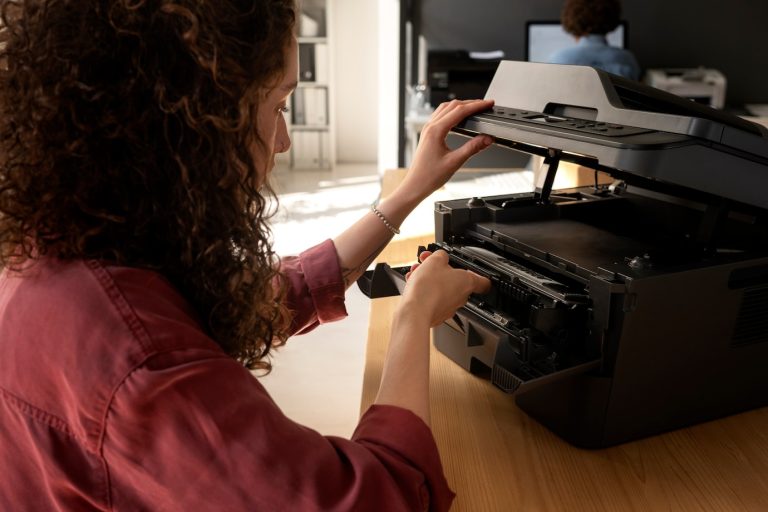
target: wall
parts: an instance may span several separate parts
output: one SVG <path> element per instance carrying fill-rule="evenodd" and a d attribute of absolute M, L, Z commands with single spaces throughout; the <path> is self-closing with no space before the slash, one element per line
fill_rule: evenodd
<path fill-rule="evenodd" d="M 378 5 L 376 0 L 331 0 L 330 26 L 333 48 L 333 99 L 331 107 L 336 131 L 336 159 L 338 163 L 353 162 L 377 162 L 378 118 L 377 114 L 378 78 Z"/>
<path fill-rule="evenodd" d="M 768 103 L 768 63 L 765 56 L 768 51 L 768 38 L 765 34 L 768 21 L 768 1 L 757 0 L 623 0 L 623 18 L 629 22 L 629 46 L 644 68 L 665 67 L 710 67 L 722 70 L 728 81 L 726 102 L 732 106 L 747 103 Z M 508 59 L 520 60 L 524 57 L 525 21 L 558 19 L 562 0 L 417 0 L 422 30 L 431 47 L 439 49 L 504 50 Z"/>

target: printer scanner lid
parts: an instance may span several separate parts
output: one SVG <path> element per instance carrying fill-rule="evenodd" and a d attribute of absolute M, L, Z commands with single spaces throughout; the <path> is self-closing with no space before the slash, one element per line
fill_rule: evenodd
<path fill-rule="evenodd" d="M 565 161 L 590 162 L 598 169 L 621 171 L 623 178 L 640 186 L 645 182 L 657 182 L 715 198 L 721 197 L 765 209 L 768 203 L 768 129 L 739 117 L 591 67 L 514 61 L 501 61 L 485 97 L 496 101 L 492 110 L 468 117 L 453 130 L 468 135 L 483 133 L 493 136 L 498 144 L 545 156 L 549 150 L 557 150 Z"/>

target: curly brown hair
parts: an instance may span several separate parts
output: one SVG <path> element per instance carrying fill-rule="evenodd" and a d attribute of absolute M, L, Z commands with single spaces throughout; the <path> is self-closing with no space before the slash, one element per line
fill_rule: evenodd
<path fill-rule="evenodd" d="M 211 335 L 229 354 L 251 369 L 269 370 L 268 350 L 285 340 L 289 316 L 272 284 L 279 281 L 278 260 L 271 247 L 267 220 L 273 211 L 273 191 L 267 186 L 260 190 L 254 147 L 266 147 L 255 130 L 260 97 L 281 79 L 295 21 L 294 0 L 0 0 L 0 265 L 14 270 L 45 255 L 64 259 L 89 258 L 160 271 L 192 302 Z"/>
<path fill-rule="evenodd" d="M 561 11 L 561 22 L 565 31 L 577 37 L 593 34 L 607 34 L 613 30 L 619 25 L 621 17 L 621 6 L 619 0 L 566 0 Z"/>

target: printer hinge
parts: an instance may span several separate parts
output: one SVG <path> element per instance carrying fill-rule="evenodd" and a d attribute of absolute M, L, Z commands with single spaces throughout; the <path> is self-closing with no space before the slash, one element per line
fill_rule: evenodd
<path fill-rule="evenodd" d="M 537 173 L 535 194 L 534 195 L 536 201 L 541 204 L 549 204 L 550 196 L 561 157 L 562 151 L 558 149 L 549 148 L 547 154 L 541 167 Z"/>

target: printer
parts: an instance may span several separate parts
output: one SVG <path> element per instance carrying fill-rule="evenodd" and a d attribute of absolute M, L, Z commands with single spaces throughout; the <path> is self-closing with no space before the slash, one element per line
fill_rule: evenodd
<path fill-rule="evenodd" d="M 534 190 L 435 203 L 435 242 L 428 248 L 446 250 L 453 266 L 472 270 L 491 279 L 491 292 L 472 296 L 453 318 L 433 330 L 434 347 L 471 373 L 486 377 L 503 393 L 509 393 L 523 411 L 572 444 L 588 448 L 606 447 L 768 404 L 768 133 L 763 127 L 725 113 L 590 67 L 502 61 L 486 94 L 496 106 L 463 120 L 453 131 L 466 136 L 491 134 L 496 144 L 545 157 Z M 407 268 L 393 268 L 382 262 L 358 281 L 362 290 L 372 298 L 396 294 L 403 290 Z M 561 162 L 573 162 L 610 175 L 610 182 L 554 191 L 551 187 Z"/>
<path fill-rule="evenodd" d="M 726 80 L 724 75 L 718 70 L 701 67 L 697 68 L 679 68 L 647 69 L 644 78 L 645 82 L 654 87 L 715 108 L 723 108 L 725 104 Z"/>
<path fill-rule="evenodd" d="M 483 58 L 477 58 L 477 53 L 464 50 L 429 50 L 427 58 L 427 90 L 430 102 L 435 105 L 454 99 L 471 99 L 479 97 L 486 91 L 489 84 L 501 59 L 496 57 L 495 52 L 490 52 Z"/>

